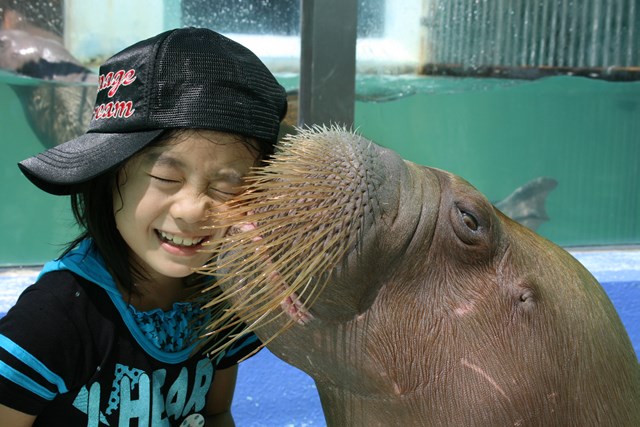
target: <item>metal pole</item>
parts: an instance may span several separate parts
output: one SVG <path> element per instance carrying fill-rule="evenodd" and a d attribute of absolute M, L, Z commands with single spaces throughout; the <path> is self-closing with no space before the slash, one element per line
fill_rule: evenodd
<path fill-rule="evenodd" d="M 355 74 L 357 15 L 357 0 L 301 0 L 301 49 L 300 70 L 299 113 L 298 126 L 340 124 L 349 128 L 353 126 L 355 101 Z"/>

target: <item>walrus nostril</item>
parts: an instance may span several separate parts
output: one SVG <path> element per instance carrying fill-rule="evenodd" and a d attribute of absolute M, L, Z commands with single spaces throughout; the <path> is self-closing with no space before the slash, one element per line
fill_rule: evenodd
<path fill-rule="evenodd" d="M 530 290 L 528 290 L 520 294 L 520 299 L 519 297 L 520 302 L 524 303 L 529 302 L 533 302 L 534 298 L 534 293 Z"/>
<path fill-rule="evenodd" d="M 515 297 L 516 299 L 515 303 L 519 310 L 523 310 L 526 312 L 533 309 L 538 304 L 538 300 L 536 292 L 534 287 L 535 286 L 528 282 L 526 283 L 522 283 L 517 286 L 516 291 Z"/>

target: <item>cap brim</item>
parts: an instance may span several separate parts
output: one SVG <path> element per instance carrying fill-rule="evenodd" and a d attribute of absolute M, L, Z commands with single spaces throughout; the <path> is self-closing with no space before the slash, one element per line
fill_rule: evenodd
<path fill-rule="evenodd" d="M 97 176 L 138 152 L 163 132 L 163 128 L 151 131 L 120 133 L 87 133 L 77 138 L 52 148 L 18 163 L 19 168 L 28 179 L 43 191 L 56 195 L 67 195 L 76 192 L 76 186 Z"/>

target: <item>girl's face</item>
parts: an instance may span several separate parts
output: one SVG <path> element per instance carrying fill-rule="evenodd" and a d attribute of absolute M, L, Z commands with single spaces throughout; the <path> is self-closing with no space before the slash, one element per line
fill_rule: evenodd
<path fill-rule="evenodd" d="M 130 249 L 130 255 L 147 273 L 154 283 L 174 283 L 191 274 L 193 268 L 200 267 L 208 261 L 209 254 L 199 252 L 203 243 L 213 237 L 218 237 L 225 230 L 210 230 L 202 228 L 211 224 L 207 214 L 208 210 L 225 209 L 224 202 L 240 192 L 244 177 L 256 161 L 257 151 L 242 142 L 237 135 L 207 130 L 195 130 L 180 133 L 155 146 L 146 149 L 128 161 L 119 175 L 119 188 L 114 193 L 114 210 L 116 226 Z"/>

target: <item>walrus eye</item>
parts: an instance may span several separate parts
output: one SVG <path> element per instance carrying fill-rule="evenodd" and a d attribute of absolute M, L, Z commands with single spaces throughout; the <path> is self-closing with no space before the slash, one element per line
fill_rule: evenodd
<path fill-rule="evenodd" d="M 478 228 L 478 222 L 476 218 L 471 214 L 467 212 L 461 210 L 460 213 L 463 221 L 466 226 L 473 231 L 476 231 Z"/>

